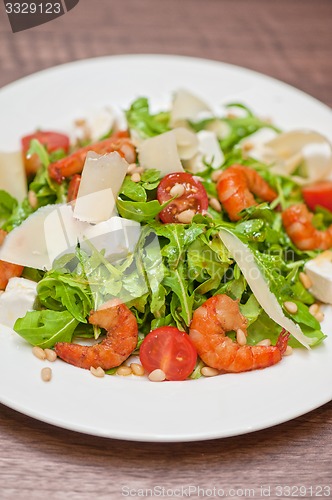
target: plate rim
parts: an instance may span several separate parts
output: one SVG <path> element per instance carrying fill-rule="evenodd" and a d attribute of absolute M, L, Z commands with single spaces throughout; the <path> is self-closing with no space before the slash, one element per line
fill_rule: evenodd
<path fill-rule="evenodd" d="M 0 392 L 0 402 L 12 409 L 30 417 L 57 427 L 73 431 L 101 437 L 141 442 L 181 442 L 200 441 L 225 438 L 237 436 L 266 429 L 289 421 L 315 410 L 331 401 L 332 395 L 327 397 L 323 397 L 313 406 L 309 403 L 306 409 L 296 410 L 287 415 L 286 414 L 280 419 L 279 417 L 275 423 L 267 422 L 263 422 L 253 427 L 243 428 L 242 431 L 236 431 L 223 434 L 222 431 L 205 432 L 201 434 L 190 434 L 180 437 L 176 435 L 168 435 L 138 436 L 137 431 L 122 432 L 112 431 L 106 433 L 102 431 L 94 430 L 78 425 L 74 428 L 70 423 L 55 421 L 51 418 L 44 416 L 38 412 L 24 409 L 17 404 L 3 397 Z M 0 89 L 0 98 L 3 93 L 16 87 L 30 80 L 37 78 L 75 66 L 86 64 L 104 63 L 132 58 L 148 60 L 155 59 L 171 61 L 175 59 L 183 62 L 211 64 L 216 67 L 223 67 L 232 71 L 237 71 L 244 72 L 256 78 L 263 79 L 279 85 L 283 88 L 293 91 L 307 99 L 311 100 L 315 105 L 331 113 L 332 109 L 326 104 L 320 101 L 315 97 L 283 81 L 248 68 L 212 59 L 200 58 L 193 56 L 189 56 L 166 54 L 159 54 L 147 53 L 145 54 L 130 54 L 102 56 L 78 60 L 61 64 L 32 73 L 7 84 Z"/>

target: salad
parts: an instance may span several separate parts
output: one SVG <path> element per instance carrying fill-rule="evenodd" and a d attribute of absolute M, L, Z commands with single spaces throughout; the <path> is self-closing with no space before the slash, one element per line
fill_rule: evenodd
<path fill-rule="evenodd" d="M 125 112 L 125 122 L 117 117 L 106 131 L 98 137 L 85 120 L 77 121 L 75 140 L 66 134 L 40 130 L 21 139 L 27 194 L 19 201 L 6 190 L 0 190 L 0 290 L 0 323 L 7 324 L 34 347 L 34 353 L 42 359 L 54 360 L 58 357 L 72 365 L 90 370 L 93 374 L 148 375 L 151 381 L 195 379 L 230 372 L 235 373 L 268 367 L 279 362 L 295 348 L 313 348 L 324 340 L 322 302 L 332 303 L 332 294 L 329 289 L 332 239 L 332 183 L 327 179 L 332 169 L 331 144 L 319 133 L 304 131 L 283 132 L 269 120 L 258 117 L 242 103 L 230 103 L 223 116 L 216 115 L 201 99 L 184 90 L 178 90 L 168 110 L 152 114 L 147 97 L 137 98 Z M 13 298 L 19 297 L 20 308 L 15 302 L 15 321 L 7 319 Z"/>

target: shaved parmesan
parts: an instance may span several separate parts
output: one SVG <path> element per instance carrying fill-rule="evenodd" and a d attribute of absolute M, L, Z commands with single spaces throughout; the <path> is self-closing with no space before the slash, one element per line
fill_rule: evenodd
<path fill-rule="evenodd" d="M 225 160 L 224 155 L 221 149 L 215 133 L 210 131 L 203 130 L 196 134 L 199 142 L 198 153 L 193 157 L 184 163 L 186 169 L 193 173 L 197 173 L 207 168 L 204 162 L 211 165 L 215 169 L 220 168 L 224 161 Z"/>
<path fill-rule="evenodd" d="M 187 160 L 193 157 L 197 153 L 198 149 L 199 141 L 197 136 L 198 135 L 183 127 L 178 127 L 173 130 L 176 136 L 177 147 L 180 159 L 183 160 Z"/>
<path fill-rule="evenodd" d="M 91 142 L 97 142 L 103 137 L 110 133 L 110 131 L 116 129 L 116 118 L 114 112 L 109 109 L 103 109 L 98 112 L 91 115 L 87 120 L 87 125 L 90 130 L 91 138 Z"/>
<path fill-rule="evenodd" d="M 268 128 L 263 128 L 245 139 L 240 143 L 245 154 L 259 161 L 261 161 L 269 165 L 272 172 L 285 177 L 290 177 L 296 182 L 301 185 L 311 184 L 326 178 L 332 173 L 332 145 L 325 137 L 318 133 L 307 130 L 295 130 L 279 134 Z M 298 168 L 301 175 L 293 175 Z"/>
<path fill-rule="evenodd" d="M 272 148 L 268 147 L 266 144 L 267 142 L 272 140 L 277 136 L 277 132 L 267 127 L 263 127 L 263 128 L 250 135 L 245 138 L 239 143 L 242 149 L 244 156 L 253 158 L 257 160 L 267 164 L 271 164 L 276 161 L 276 155 Z"/>
<path fill-rule="evenodd" d="M 27 180 L 21 151 L 10 153 L 0 152 L 0 189 L 8 192 L 20 202 L 27 196 Z"/>
<path fill-rule="evenodd" d="M 156 169 L 160 171 L 162 177 L 168 174 L 176 172 L 183 172 L 184 170 L 181 163 L 177 147 L 177 139 L 174 131 L 170 131 L 146 140 L 139 146 L 139 161 L 141 166 L 146 169 Z"/>
<path fill-rule="evenodd" d="M 215 133 L 218 139 L 223 139 L 227 137 L 230 134 L 231 130 L 230 126 L 225 122 L 221 120 L 216 118 L 206 124 L 205 129 L 207 130 Z"/>
<path fill-rule="evenodd" d="M 81 248 L 90 251 L 88 240 L 100 251 L 105 249 L 105 256 L 110 262 L 124 256 L 133 251 L 140 235 L 140 223 L 118 217 L 113 217 L 108 220 L 95 225 L 79 221 L 73 217 L 71 205 L 49 205 L 39 209 L 19 226 L 9 233 L 0 249 L 0 259 L 12 263 L 44 270 L 50 270 L 55 259 L 64 254 L 74 252 L 76 246 L 79 241 Z"/>
<path fill-rule="evenodd" d="M 203 157 L 206 162 L 211 165 L 214 169 L 220 168 L 224 161 L 224 156 L 222 152 L 218 141 L 215 132 L 202 130 L 197 134 L 199 142 L 199 150 Z"/>
<path fill-rule="evenodd" d="M 76 199 L 74 211 L 74 217 L 81 221 L 96 223 L 107 220 L 111 217 L 114 212 L 117 196 L 127 172 L 128 167 L 128 163 L 116 152 L 105 155 L 99 155 L 93 152 L 89 152 L 86 159 L 83 171 L 77 199 Z"/>
<path fill-rule="evenodd" d="M 272 320 L 292 334 L 294 338 L 298 340 L 302 345 L 309 349 L 311 340 L 304 335 L 299 326 L 284 314 L 282 309 L 274 294 L 270 290 L 268 285 L 260 269 L 255 260 L 254 256 L 247 245 L 246 245 L 230 232 L 222 228 L 219 234 L 221 239 L 241 270 L 252 291 L 260 305 Z"/>
<path fill-rule="evenodd" d="M 28 217 L 21 225 L 14 229 L 8 234 L 0 248 L 0 259 L 12 263 L 39 269 L 50 269 L 51 265 L 47 251 L 44 227 L 45 220 L 55 209 L 55 205 L 49 205 L 39 209 L 33 214 Z"/>
<path fill-rule="evenodd" d="M 85 118 L 83 119 L 76 119 L 69 133 L 71 139 L 71 143 L 76 143 L 77 141 L 90 139 L 92 143 L 99 141 L 104 137 L 110 135 L 110 130 L 113 133 L 118 131 L 127 129 L 127 124 L 125 115 L 122 109 L 116 106 L 110 106 L 97 110 L 95 109 L 84 112 Z"/>
<path fill-rule="evenodd" d="M 188 120 L 193 121 L 197 119 L 200 113 L 205 112 L 209 112 L 211 111 L 208 105 L 203 101 L 199 98 L 187 91 L 182 89 L 181 89 L 176 92 L 174 99 L 171 111 L 170 124 L 173 127 L 181 125 Z"/>
<path fill-rule="evenodd" d="M 332 304 L 332 251 L 325 251 L 318 256 L 314 259 L 309 260 L 305 265 L 305 270 L 313 285 L 310 288 L 310 292 L 319 300 L 324 303 Z"/>
<path fill-rule="evenodd" d="M 307 130 L 293 130 L 279 135 L 275 138 L 266 143 L 266 147 L 272 149 L 276 157 L 275 165 L 271 170 L 282 175 L 291 175 L 300 166 L 301 176 L 297 175 L 291 177 L 300 184 L 310 184 L 321 180 L 327 178 L 332 171 L 332 145 L 326 138 L 319 133 Z"/>

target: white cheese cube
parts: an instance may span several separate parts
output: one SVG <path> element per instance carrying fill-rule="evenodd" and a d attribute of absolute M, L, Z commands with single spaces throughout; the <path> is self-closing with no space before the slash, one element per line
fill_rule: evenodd
<path fill-rule="evenodd" d="M 308 276 L 312 282 L 312 286 L 309 291 L 319 300 L 325 303 L 332 304 L 332 251 L 325 251 L 317 257 L 307 262 L 305 266 L 305 271 Z"/>
<path fill-rule="evenodd" d="M 38 284 L 28 279 L 15 277 L 10 279 L 4 292 L 0 296 L 0 324 L 7 326 L 12 328 L 17 318 L 22 318 L 30 310 L 32 310 L 37 294 L 36 289 Z"/>

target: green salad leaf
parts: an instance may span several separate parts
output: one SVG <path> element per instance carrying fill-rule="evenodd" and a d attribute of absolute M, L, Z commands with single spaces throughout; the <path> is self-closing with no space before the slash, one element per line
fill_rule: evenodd
<path fill-rule="evenodd" d="M 13 197 L 7 192 L 3 190 L 0 190 L 0 221 L 2 220 L 6 220 L 12 213 L 17 206 L 17 200 Z"/>
<path fill-rule="evenodd" d="M 22 202 L 17 204 L 14 208 L 10 216 L 6 220 L 2 227 L 5 231 L 9 232 L 13 229 L 18 226 L 30 215 L 35 211 L 31 206 L 27 198 L 25 198 Z"/>
<path fill-rule="evenodd" d="M 150 112 L 148 99 L 144 97 L 140 97 L 132 103 L 130 107 L 126 112 L 127 121 L 130 129 L 136 130 L 141 137 L 146 138 L 156 136 L 169 130 L 169 120 L 170 116 L 168 112 L 162 112 L 155 114 L 151 114 Z"/>
<path fill-rule="evenodd" d="M 14 327 L 15 332 L 17 333 L 32 345 L 41 347 L 42 348 L 52 348 L 58 342 L 71 342 L 75 330 L 79 322 L 67 311 L 42 310 L 40 311 L 31 311 L 26 314 L 24 318 L 20 318 L 16 320 Z"/>
<path fill-rule="evenodd" d="M 140 222 L 146 222 L 154 219 L 159 213 L 164 208 L 168 205 L 170 201 L 168 201 L 161 205 L 158 200 L 154 200 L 146 202 L 142 202 L 136 201 L 137 202 L 123 200 L 120 198 L 118 198 L 117 203 L 117 208 L 119 213 L 122 217 Z"/>
<path fill-rule="evenodd" d="M 190 224 L 163 224 L 158 219 L 158 214 L 171 200 L 162 205 L 158 202 L 156 194 L 161 175 L 157 169 L 143 171 L 139 181 L 134 183 L 128 174 L 125 178 L 117 200 L 117 208 L 120 216 L 141 223 L 141 234 L 134 253 L 116 262 L 107 262 L 103 251 L 99 251 L 86 241 L 89 250 L 83 251 L 78 244 L 75 252 L 57 259 L 52 270 L 44 273 L 26 269 L 25 274 L 38 282 L 38 310 L 27 313 L 25 317 L 16 321 L 15 330 L 31 344 L 49 348 L 59 341 L 70 341 L 77 336 L 98 338 L 102 332 L 100 328 L 89 324 L 88 319 L 90 312 L 115 296 L 126 303 L 136 317 L 140 332 L 145 335 L 152 329 L 168 325 L 176 326 L 183 331 L 188 331 L 194 311 L 212 296 L 224 293 L 238 301 L 241 312 L 248 319 L 248 345 L 254 345 L 264 339 L 270 339 L 272 344 L 276 343 L 281 327 L 269 318 L 256 299 L 240 270 L 219 237 L 220 228 L 227 228 L 249 247 L 270 288 L 283 308 L 284 301 L 293 301 L 297 306 L 297 312 L 289 317 L 301 326 L 303 333 L 317 345 L 325 338 L 319 323 L 309 312 L 309 307 L 315 300 L 309 290 L 305 289 L 299 278 L 307 259 L 317 256 L 317 252 L 299 250 L 292 243 L 284 230 L 280 211 L 292 204 L 303 201 L 300 187 L 294 181 L 271 172 L 268 166 L 243 153 L 238 142 L 265 126 L 279 131 L 275 126 L 257 116 L 243 104 L 233 103 L 228 108 L 241 108 L 241 113 L 218 118 L 214 117 L 187 124 L 195 131 L 208 129 L 212 121 L 220 120 L 225 126 L 225 133 L 219 140 L 225 159 L 222 170 L 237 162 L 253 169 L 268 182 L 278 195 L 271 204 L 258 199 L 257 204 L 242 211 L 240 221 L 232 222 L 225 211 L 217 211 L 210 207 L 207 214 L 197 214 Z M 32 140 L 29 154 L 39 155 L 42 166 L 28 188 L 35 193 L 38 207 L 51 203 L 66 202 L 67 180 L 61 184 L 54 183 L 48 174 L 48 164 L 63 156 L 63 151 L 50 156 L 38 141 Z M 126 114 L 130 131 L 143 140 L 170 130 L 170 112 L 152 113 L 147 98 L 141 97 L 132 103 Z M 9 194 L 0 190 L 0 220 L 5 230 L 10 231 L 34 211 L 27 199 L 18 204 Z M 211 177 L 213 170 L 208 163 L 199 175 L 209 197 L 217 197 L 216 184 Z M 316 228 L 324 230 L 332 223 L 331 213 L 318 207 L 313 219 Z M 203 364 L 199 361 L 191 377 L 198 378 Z M 297 348 L 300 344 L 292 338 L 289 344 Z M 229 332 L 230 338 L 235 338 L 234 332 Z"/>

